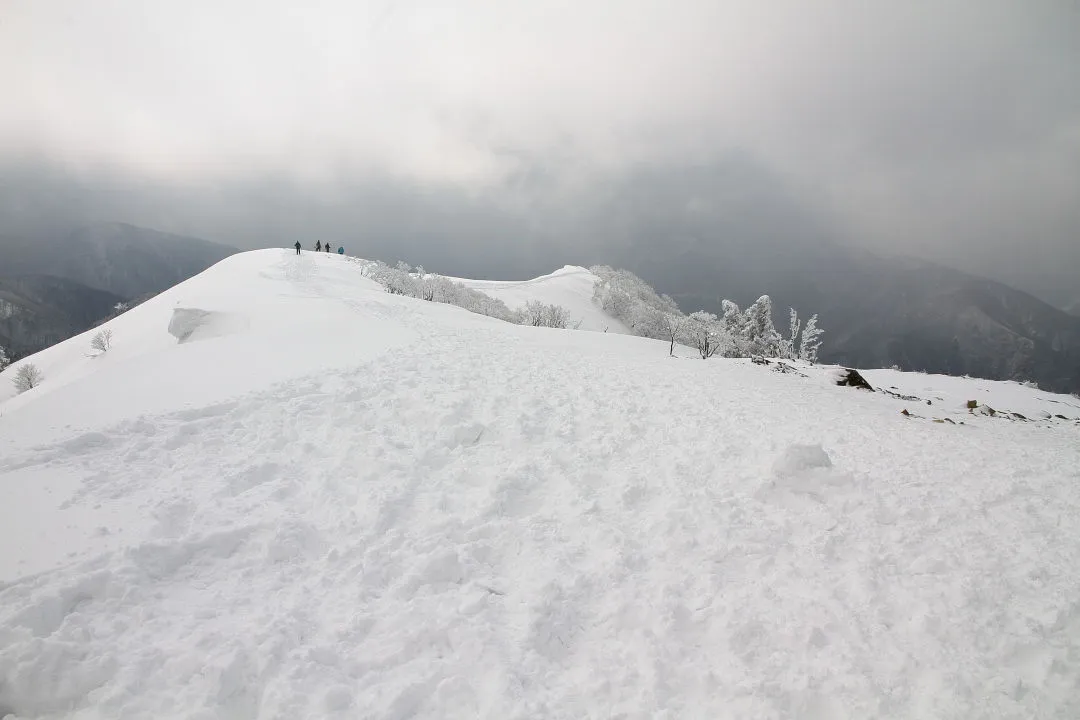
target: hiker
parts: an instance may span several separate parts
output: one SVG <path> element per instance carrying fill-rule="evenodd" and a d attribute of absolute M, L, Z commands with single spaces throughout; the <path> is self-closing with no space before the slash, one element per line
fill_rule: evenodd
<path fill-rule="evenodd" d="M 299 255 L 301 254 L 301 243 L 298 241 L 296 241 L 294 246 L 296 250 L 296 254 Z"/>
<path fill-rule="evenodd" d="M 343 246 L 339 246 L 337 252 L 339 255 L 343 255 L 344 253 L 344 251 Z"/>
<path fill-rule="evenodd" d="M 325 252 L 329 254 L 331 250 L 331 246 L 330 246 L 328 241 L 325 245 Z"/>
<path fill-rule="evenodd" d="M 321 241 L 317 241 L 315 247 L 315 251 L 318 252 L 322 250 L 322 246 Z"/>

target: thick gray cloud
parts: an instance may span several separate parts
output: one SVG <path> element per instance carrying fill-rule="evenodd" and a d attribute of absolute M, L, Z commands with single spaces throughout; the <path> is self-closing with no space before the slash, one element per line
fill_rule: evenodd
<path fill-rule="evenodd" d="M 488 263 L 497 248 L 509 269 L 589 254 L 621 239 L 663 234 L 648 223 L 671 217 L 671 208 L 716 219 L 716 233 L 779 234 L 778 242 L 821 242 L 823 237 L 937 259 L 1027 285 L 1080 283 L 1080 6 L 1070 0 L 914 2 L 905 3 L 607 0 L 319 2 L 295 3 L 188 0 L 8 0 L 0 6 L 0 180 L 0 211 L 8 228 L 90 220 L 126 220 L 243 245 L 278 244 L 295 235 L 332 235 L 380 250 L 406 250 L 416 261 L 469 255 Z M 727 206 L 738 206 L 738 221 L 724 222 Z M 752 202 L 740 196 L 742 180 L 751 188 Z M 640 204 L 665 206 L 651 216 Z"/>

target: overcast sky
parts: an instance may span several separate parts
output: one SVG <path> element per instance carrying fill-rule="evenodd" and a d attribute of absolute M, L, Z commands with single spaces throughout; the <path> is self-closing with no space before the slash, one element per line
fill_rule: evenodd
<path fill-rule="evenodd" d="M 706 0 L 426 0 L 277 2 L 269 0 L 0 0 L 0 220 L 13 228 L 108 219 L 144 223 L 240 245 L 279 244 L 306 230 L 350 238 L 414 236 L 441 249 L 503 246 L 514 256 L 542 256 L 563 243 L 606 232 L 597 214 L 608 198 L 645 176 L 659 183 L 679 177 L 717 177 L 701 168 L 748 168 L 756 204 L 742 224 L 789 228 L 789 242 L 816 242 L 822 231 L 841 241 L 922 256 L 1003 278 L 1073 278 L 1080 287 L 1080 4 L 1074 0 L 742 1 Z M 686 209 L 722 207 L 741 184 L 726 182 L 673 197 L 657 186 L 655 196 Z M 796 207 L 816 222 L 805 238 L 791 224 L 771 225 L 772 216 Z"/>

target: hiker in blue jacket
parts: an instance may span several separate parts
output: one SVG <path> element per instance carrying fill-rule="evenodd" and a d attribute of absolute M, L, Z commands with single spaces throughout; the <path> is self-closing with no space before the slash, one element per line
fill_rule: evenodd
<path fill-rule="evenodd" d="M 343 255 L 344 253 L 344 251 L 343 246 L 339 246 L 337 252 L 339 255 Z"/>

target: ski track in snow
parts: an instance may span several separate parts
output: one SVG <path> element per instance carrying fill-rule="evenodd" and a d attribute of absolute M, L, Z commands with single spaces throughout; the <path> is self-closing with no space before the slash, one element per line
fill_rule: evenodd
<path fill-rule="evenodd" d="M 79 479 L 62 512 L 115 507 L 144 523 L 115 545 L 0 586 L 0 716 L 96 718 L 324 718 L 343 717 L 1080 718 L 1080 444 L 1075 429 L 986 422 L 954 427 L 911 423 L 868 393 L 805 384 L 746 364 L 689 362 L 629 355 L 598 341 L 569 353 L 553 330 L 447 326 L 404 301 L 397 306 L 357 307 L 409 325 L 421 339 L 370 360 L 200 408 L 142 417 L 0 459 L 0 478 L 52 472 Z M 296 290 L 319 296 L 318 273 L 290 270 Z M 101 542 L 113 541 L 125 528 L 108 527 Z"/>

